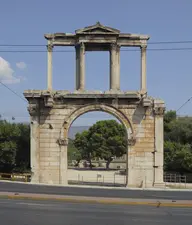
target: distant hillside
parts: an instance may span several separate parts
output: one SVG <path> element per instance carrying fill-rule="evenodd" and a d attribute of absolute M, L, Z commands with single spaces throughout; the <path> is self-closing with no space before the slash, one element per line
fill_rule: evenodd
<path fill-rule="evenodd" d="M 76 133 L 80 132 L 80 133 L 85 130 L 88 130 L 90 126 L 72 126 L 69 131 L 69 137 L 70 139 L 74 139 L 76 134 Z M 30 125 L 30 123 L 26 122 L 21 122 L 24 124 Z"/>
<path fill-rule="evenodd" d="M 89 126 L 72 126 L 69 131 L 69 137 L 70 139 L 74 139 L 76 134 L 76 133 L 80 132 L 80 133 L 84 131 L 89 129 Z"/>

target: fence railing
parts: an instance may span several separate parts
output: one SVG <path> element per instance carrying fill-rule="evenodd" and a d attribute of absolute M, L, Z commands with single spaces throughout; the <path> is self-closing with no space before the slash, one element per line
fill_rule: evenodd
<path fill-rule="evenodd" d="M 178 187 L 187 188 L 187 179 L 186 175 L 174 174 L 169 173 L 171 174 L 169 174 L 165 173 L 164 176 L 164 181 L 166 186 Z"/>
<path fill-rule="evenodd" d="M 176 183 L 186 183 L 186 179 L 187 181 L 186 176 L 187 175 L 173 174 L 165 174 L 164 176 L 164 180 L 165 182 Z"/>
<path fill-rule="evenodd" d="M 0 173 L 0 180 L 6 180 L 15 181 L 30 182 L 31 178 L 31 174 L 26 174 L 10 173 Z"/>
<path fill-rule="evenodd" d="M 78 173 L 73 173 L 69 174 L 69 181 L 68 179 L 69 184 L 88 185 L 108 186 L 125 186 L 126 184 L 126 176 L 118 172 L 110 173 L 104 173 L 100 172 L 96 173 L 84 173 L 80 172 Z M 69 173 L 71 172 L 70 170 Z"/>

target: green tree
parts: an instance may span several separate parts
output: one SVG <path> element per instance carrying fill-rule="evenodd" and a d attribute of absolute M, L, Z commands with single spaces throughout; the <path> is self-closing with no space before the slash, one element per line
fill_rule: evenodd
<path fill-rule="evenodd" d="M 171 124 L 170 126 L 171 122 L 177 121 L 176 120 L 176 111 L 175 111 L 169 110 L 171 111 L 166 112 L 164 118 L 164 128 L 165 134 L 166 134 L 171 131 L 171 126 L 170 128 Z"/>
<path fill-rule="evenodd" d="M 68 148 L 68 161 L 70 161 L 75 160 L 76 162 L 76 166 L 78 166 L 81 159 L 81 155 L 77 148 L 75 147 L 74 142 L 72 139 L 69 139 Z"/>
<path fill-rule="evenodd" d="M 18 128 L 20 131 L 20 137 L 19 135 L 16 141 L 17 143 L 16 162 L 16 168 L 14 168 L 14 171 L 21 172 L 29 172 L 30 170 L 30 125 L 26 124 L 19 123 L 18 125 L 17 123 Z"/>
<path fill-rule="evenodd" d="M 0 120 L 0 170 L 3 172 L 10 172 L 15 166 L 16 161 L 17 145 L 17 140 L 20 135 L 20 131 L 17 125 L 13 123 L 8 123 L 8 122 L 4 120 Z"/>
<path fill-rule="evenodd" d="M 191 146 L 188 144 L 184 144 L 173 142 L 168 141 L 166 142 L 165 143 L 165 169 L 169 171 L 182 172 L 192 172 L 192 155 Z"/>
<path fill-rule="evenodd" d="M 91 139 L 89 131 L 84 131 L 81 133 L 77 133 L 75 136 L 74 145 L 78 150 L 81 156 L 81 159 L 86 159 L 89 163 L 91 169 L 92 167 L 92 158 L 96 157 L 95 156 L 95 153 L 92 147 L 92 142 L 91 144 L 90 137 Z"/>
<path fill-rule="evenodd" d="M 171 171 L 182 172 L 192 172 L 192 119 L 191 117 L 187 117 L 177 118 L 176 116 L 176 112 L 174 111 L 169 111 L 165 114 L 164 121 L 164 132 L 165 140 L 164 146 L 165 156 L 165 170 Z"/>
<path fill-rule="evenodd" d="M 102 120 L 104 121 L 99 121 L 95 123 L 92 127 L 90 127 L 88 131 L 85 131 L 80 134 L 79 133 L 76 135 L 74 143 L 77 149 L 81 152 L 82 158 L 85 158 L 91 162 L 91 158 L 96 158 L 94 157 L 105 159 L 106 161 L 106 168 L 108 168 L 114 157 L 119 157 L 123 156 L 126 152 L 127 146 L 126 131 L 123 125 L 119 124 L 117 121 L 113 120 Z"/>
<path fill-rule="evenodd" d="M 184 144 L 192 144 L 192 118 L 178 118 L 177 120 L 170 122 L 169 127 L 170 127 L 170 131 L 167 133 L 166 138 L 166 139 L 174 142 L 178 142 Z"/>

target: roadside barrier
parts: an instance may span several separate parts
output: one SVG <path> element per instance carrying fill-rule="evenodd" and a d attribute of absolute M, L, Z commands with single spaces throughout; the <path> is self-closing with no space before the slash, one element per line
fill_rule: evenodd
<path fill-rule="evenodd" d="M 6 180 L 15 181 L 30 182 L 31 178 L 31 174 L 23 173 L 25 174 L 13 173 L 0 173 L 0 180 Z"/>

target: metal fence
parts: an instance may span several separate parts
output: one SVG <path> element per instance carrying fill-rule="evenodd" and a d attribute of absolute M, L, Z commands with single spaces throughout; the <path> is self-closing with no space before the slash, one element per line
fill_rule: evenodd
<path fill-rule="evenodd" d="M 69 179 L 68 182 L 70 184 L 87 185 L 106 186 L 111 186 L 122 187 L 126 185 L 126 176 L 122 174 L 118 171 L 119 172 L 102 172 L 96 171 L 92 172 L 88 171 L 76 171 L 76 173 L 75 174 L 73 170 L 73 174 L 71 173 L 72 171 L 70 171 L 71 174 L 68 174 Z"/>
<path fill-rule="evenodd" d="M 0 173 L 0 180 L 4 180 L 15 181 L 30 182 L 31 178 L 31 174 L 25 174 L 11 173 L 13 174 L 7 173 Z"/>
<path fill-rule="evenodd" d="M 164 176 L 164 180 L 165 182 L 176 183 L 186 183 L 186 175 L 174 174 L 166 174 L 165 172 Z"/>
<path fill-rule="evenodd" d="M 169 174 L 165 173 L 164 176 L 164 181 L 166 186 L 175 187 L 175 188 L 177 187 L 182 188 L 180 187 L 184 188 L 187 188 L 187 179 L 186 175 L 175 174 L 171 173 Z"/>

